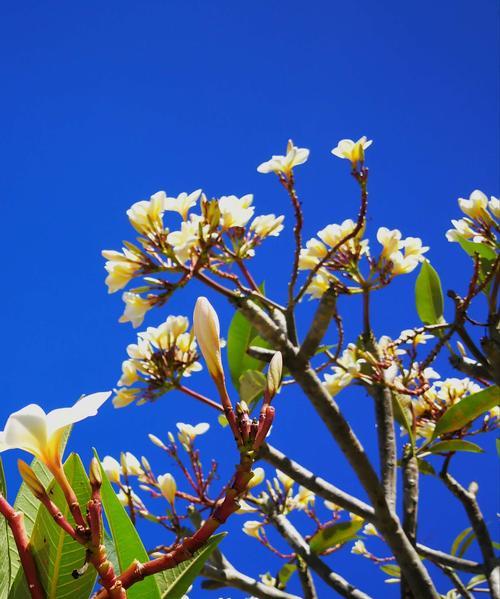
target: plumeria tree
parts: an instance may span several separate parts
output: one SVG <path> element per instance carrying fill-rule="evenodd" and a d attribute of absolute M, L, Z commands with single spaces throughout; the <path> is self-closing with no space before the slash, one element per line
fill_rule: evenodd
<path fill-rule="evenodd" d="M 308 241 L 303 238 L 304 215 L 296 186 L 296 169 L 308 160 L 310 151 L 289 142 L 284 155 L 276 155 L 258 167 L 260 173 L 273 175 L 290 199 L 294 215 L 290 274 L 283 304 L 268 295 L 251 270 L 252 257 L 284 229 L 284 215 L 256 214 L 252 195 L 210 198 L 200 190 L 171 197 L 162 191 L 132 205 L 126 214 L 139 237 L 119 251 L 105 250 L 108 292 L 123 291 L 125 309 L 120 321 L 141 329 L 136 342 L 128 346 L 116 390 L 80 398 L 72 407 L 46 412 L 34 403 L 9 416 L 0 437 L 0 450 L 20 449 L 34 456 L 33 462 L 18 461 L 23 483 L 12 506 L 8 501 L 1 476 L 0 510 L 6 522 L 1 531 L 0 596 L 8 598 L 182 598 L 198 575 L 205 590 L 233 587 L 255 598 L 298 599 L 289 587 L 300 588 L 304 599 L 318 599 L 318 580 L 331 596 L 366 598 L 373 593 L 368 579 L 348 580 L 337 572 L 329 555 L 343 550 L 368 560 L 398 586 L 404 599 L 473 597 L 482 592 L 500 598 L 500 568 L 473 474 L 459 481 L 455 471 L 463 452 L 482 452 L 481 439 L 498 428 L 500 392 L 499 231 L 500 201 L 477 190 L 457 203 L 463 215 L 446 234 L 453 251 L 466 251 L 471 263 L 459 290 L 447 292 L 448 317 L 439 276 L 427 258 L 429 248 L 419 239 L 381 226 L 373 235 L 367 226 L 369 175 L 365 154 L 373 142 L 364 137 L 357 141 L 342 139 L 331 153 L 344 160 L 360 196 L 357 214 L 339 224 L 329 223 Z M 116 408 L 155 402 L 172 391 L 204 404 L 217 416 L 209 423 L 177 423 L 176 435 L 150 436 L 151 450 L 164 452 L 165 468 L 156 473 L 145 456 L 140 460 L 117 446 L 116 456 L 94 457 L 86 467 L 75 453 L 62 461 L 71 426 L 95 414 L 110 395 Z M 337 486 L 334 471 L 327 481 L 272 445 L 271 429 L 288 392 L 302 392 L 322 420 L 324 430 L 340 448 L 364 492 L 362 499 Z M 421 476 L 434 476 L 461 506 L 470 523 L 450 548 L 421 544 L 418 532 Z M 372 330 L 372 299 L 398 277 L 415 273 L 415 304 L 421 323 L 392 338 Z M 195 280 L 206 286 L 207 293 L 225 297 L 235 311 L 222 343 L 218 316 L 206 296 L 197 298 L 191 325 L 186 315 L 167 315 L 160 326 L 144 328 L 143 322 L 153 308 L 165 311 L 169 298 Z M 241 520 L 241 528 L 269 558 L 269 569 L 256 578 L 233 567 L 224 549 L 224 525 L 229 518 Z M 366 451 L 336 399 L 347 387 L 371 397 L 378 449 L 375 456 Z M 238 464 L 229 480 L 219 478 L 217 456 L 202 456 L 196 438 L 205 434 L 219 435 L 220 451 L 238 456 Z M 142 520 L 157 524 L 157 545 L 146 550 L 140 537 Z M 346 338 L 343 321 L 360 307 L 360 328 L 355 338 Z M 195 376 L 206 367 L 214 385 L 201 391 Z M 448 359 L 455 376 L 444 379 L 436 370 L 438 362 Z M 476 562 L 463 555 L 474 542 L 482 558 Z M 297 310 L 306 312 L 307 328 L 296 326 Z"/>

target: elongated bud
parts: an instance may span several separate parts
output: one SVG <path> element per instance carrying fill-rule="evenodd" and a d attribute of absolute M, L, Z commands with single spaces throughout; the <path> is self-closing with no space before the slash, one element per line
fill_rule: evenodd
<path fill-rule="evenodd" d="M 32 469 L 27 463 L 20 459 L 18 461 L 18 468 L 20 473 L 23 480 L 29 488 L 36 498 L 41 499 L 47 495 L 46 491 L 44 487 Z"/>
<path fill-rule="evenodd" d="M 100 488 L 102 484 L 102 479 L 101 468 L 98 461 L 95 457 L 91 460 L 89 472 L 89 477 L 90 483 L 93 488 Z"/>
<path fill-rule="evenodd" d="M 283 365 L 282 353 L 276 352 L 271 360 L 267 374 L 267 391 L 271 400 L 276 394 L 278 392 L 281 385 Z"/>
<path fill-rule="evenodd" d="M 176 481 L 173 476 L 169 473 L 162 475 L 158 476 L 158 482 L 160 490 L 169 503 L 173 505 L 175 500 L 175 496 L 177 489 Z"/>
<path fill-rule="evenodd" d="M 260 484 L 264 480 L 265 476 L 265 472 L 263 468 L 259 467 L 257 467 L 252 471 L 253 475 L 248 484 L 248 489 L 251 489 L 256 486 Z"/>
<path fill-rule="evenodd" d="M 199 297 L 196 303 L 193 317 L 194 331 L 201 351 L 206 361 L 209 372 L 213 378 L 219 381 L 224 380 L 224 375 L 222 367 L 220 348 L 220 328 L 217 314 L 207 298 L 203 297 Z"/>

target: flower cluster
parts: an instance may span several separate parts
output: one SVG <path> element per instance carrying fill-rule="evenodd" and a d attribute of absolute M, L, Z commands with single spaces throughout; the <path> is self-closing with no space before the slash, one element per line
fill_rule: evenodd
<path fill-rule="evenodd" d="M 108 273 L 106 280 L 109 293 L 113 293 L 126 287 L 131 280 L 142 276 L 144 285 L 124 293 L 125 310 L 119 322 L 131 322 L 135 328 L 140 326 L 148 309 L 166 302 L 174 290 L 205 269 L 219 276 L 228 276 L 228 271 L 224 270 L 229 264 L 238 263 L 254 256 L 256 247 L 266 238 L 278 236 L 283 229 L 284 216 L 272 214 L 254 216 L 253 195 L 247 194 L 241 197 L 231 195 L 209 200 L 199 189 L 189 194 L 182 193 L 176 197 L 170 197 L 162 191 L 156 193 L 148 199 L 136 203 L 126 212 L 131 224 L 140 235 L 137 245 L 126 242 L 122 252 L 107 250 L 102 252 L 107 261 L 105 267 Z M 163 221 L 165 212 L 176 212 L 182 218 L 178 226 L 173 222 L 166 227 Z M 175 280 L 165 280 L 164 273 L 176 275 Z M 199 213 L 191 212 L 198 204 L 200 208 Z"/>
<path fill-rule="evenodd" d="M 473 394 L 482 390 L 480 386 L 468 378 L 461 379 L 457 378 L 447 378 L 443 380 L 436 380 L 428 390 L 416 397 L 399 393 L 398 398 L 402 406 L 408 409 L 415 421 L 416 436 L 429 440 L 433 434 L 436 424 L 440 417 L 452 406 Z M 489 411 L 484 418 L 479 432 L 493 430 L 499 426 L 500 408 L 496 407 Z"/>
<path fill-rule="evenodd" d="M 128 359 L 122 363 L 122 374 L 113 401 L 114 407 L 123 407 L 135 401 L 140 404 L 152 401 L 179 385 L 182 378 L 187 377 L 193 372 L 199 371 L 202 367 L 198 360 L 197 346 L 193 332 L 189 330 L 189 319 L 184 316 L 169 316 L 164 323 L 157 327 L 148 327 L 145 331 L 138 334 L 137 343 L 127 346 Z"/>
<path fill-rule="evenodd" d="M 498 247 L 497 235 L 500 230 L 499 224 L 500 216 L 500 200 L 492 196 L 489 201 L 487 196 L 481 190 L 475 190 L 470 194 L 469 199 L 459 198 L 458 203 L 461 210 L 466 216 L 460 219 L 451 221 L 454 228 L 447 231 L 446 236 L 450 242 L 456 242 L 462 240 L 471 241 L 475 243 L 482 243 L 494 248 Z"/>
<path fill-rule="evenodd" d="M 360 226 L 351 219 L 347 219 L 341 224 L 331 224 L 318 232 L 317 237 L 310 239 L 300 253 L 299 268 L 303 270 L 315 270 L 316 274 L 308 287 L 307 292 L 313 298 L 321 297 L 328 288 L 333 285 L 340 292 L 356 293 L 368 280 L 371 288 L 379 288 L 388 284 L 395 276 L 412 272 L 423 259 L 423 255 L 429 248 L 422 245 L 420 238 L 410 237 L 403 239 L 400 230 L 390 230 L 385 227 L 380 227 L 377 232 L 377 239 L 383 247 L 378 257 L 373 257 L 370 252 L 369 241 L 362 238 L 365 226 Z M 364 256 L 367 262 L 367 269 L 362 268 L 361 260 Z M 344 280 L 340 280 L 340 275 Z"/>

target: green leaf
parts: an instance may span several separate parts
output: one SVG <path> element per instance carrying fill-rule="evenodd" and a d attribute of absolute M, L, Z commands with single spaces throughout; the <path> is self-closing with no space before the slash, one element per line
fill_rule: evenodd
<path fill-rule="evenodd" d="M 442 321 L 444 310 L 444 302 L 440 279 L 438 274 L 428 261 L 423 261 L 415 286 L 415 296 L 417 312 L 420 318 L 424 324 L 437 324 Z"/>
<path fill-rule="evenodd" d="M 149 557 L 136 530 L 125 509 L 120 502 L 101 465 L 102 482 L 101 495 L 103 506 L 112 536 L 121 573 L 135 560 L 142 562 L 149 562 Z M 128 599 L 161 599 L 160 591 L 154 577 L 150 576 L 135 584 L 127 592 Z M 94 449 L 95 457 L 99 459 L 98 453 Z"/>
<path fill-rule="evenodd" d="M 497 438 L 495 441 L 496 448 L 498 457 L 500 457 L 500 438 Z"/>
<path fill-rule="evenodd" d="M 496 258 L 496 253 L 493 248 L 486 244 L 473 242 L 468 240 L 461 235 L 457 235 L 457 239 L 460 245 L 469 256 L 474 257 L 476 254 L 485 259 L 493 262 Z"/>
<path fill-rule="evenodd" d="M 430 453 L 447 453 L 457 451 L 462 451 L 476 453 L 483 453 L 484 451 L 481 447 L 474 443 L 464 440 L 460 440 L 452 439 L 454 440 L 441 441 L 435 444 L 431 447 L 425 449 Z"/>
<path fill-rule="evenodd" d="M 40 580 L 46 594 L 46 599 L 63 599 L 76 597 L 84 599 L 90 596 L 96 579 L 96 571 L 91 567 L 81 576 L 75 579 L 72 575 L 73 570 L 83 567 L 85 559 L 85 548 L 75 541 L 60 528 L 46 509 L 42 508 L 38 513 L 30 541 Z M 86 473 L 79 456 L 73 453 L 69 456 L 64 465 L 64 470 L 70 484 L 75 491 L 79 504 L 84 508 L 90 497 L 90 487 Z M 54 481 L 47 487 L 52 500 L 59 508 L 62 514 L 74 525 L 74 522 L 60 487 Z M 12 590 L 15 597 L 14 586 Z"/>
<path fill-rule="evenodd" d="M 471 590 L 476 586 L 485 582 L 486 578 L 484 574 L 478 574 L 471 578 L 465 587 L 469 590 Z"/>
<path fill-rule="evenodd" d="M 240 399 L 245 401 L 250 408 L 250 412 L 264 392 L 266 385 L 267 378 L 263 373 L 257 370 L 247 370 L 240 376 L 239 383 L 239 391 Z"/>
<path fill-rule="evenodd" d="M 9 552 L 8 537 L 10 529 L 7 522 L 6 518 L 0 515 L 0 599 L 6 599 L 8 595 L 10 579 L 10 557 Z M 0 458 L 0 493 L 7 499 L 7 490 L 2 461 Z"/>
<path fill-rule="evenodd" d="M 163 572 L 156 576 L 161 592 L 161 599 L 180 599 L 185 595 L 187 591 L 201 571 L 205 563 L 220 542 L 226 536 L 226 532 L 212 536 L 207 543 L 199 550 L 194 554 L 192 558 L 181 563 L 174 567 Z M 149 595 L 143 595 L 142 597 L 149 599 Z"/>
<path fill-rule="evenodd" d="M 433 439 L 445 433 L 452 432 L 460 429 L 485 412 L 497 406 L 500 400 L 500 388 L 497 386 L 492 386 L 462 399 L 457 403 L 450 407 L 437 422 L 433 435 Z"/>
<path fill-rule="evenodd" d="M 238 310 L 232 320 L 228 331 L 227 348 L 228 362 L 232 381 L 235 387 L 239 390 L 239 384 L 241 375 L 248 370 L 252 370 L 261 371 L 266 363 L 258 360 L 246 354 L 248 347 L 253 346 L 268 348 L 269 344 L 264 340 L 258 336 L 258 332 Z"/>
<path fill-rule="evenodd" d="M 389 564 L 387 565 L 380 566 L 380 570 L 392 577 L 395 578 L 401 578 L 401 571 L 399 566 Z"/>
<path fill-rule="evenodd" d="M 433 466 L 425 460 L 418 458 L 417 460 L 419 471 L 421 474 L 428 475 L 435 475 L 435 471 Z"/>
<path fill-rule="evenodd" d="M 337 545 L 346 543 L 356 537 L 357 534 L 364 524 L 364 520 L 358 519 L 350 521 L 332 524 L 314 534 L 309 543 L 312 550 L 317 553 L 321 553 L 326 550 Z"/>
<path fill-rule="evenodd" d="M 466 541 L 469 536 L 473 534 L 473 530 L 470 526 L 457 535 L 457 536 L 453 542 L 450 551 L 451 555 L 457 555 L 464 541 Z"/>
<path fill-rule="evenodd" d="M 493 264 L 496 259 L 496 254 L 495 250 L 486 244 L 473 242 L 460 235 L 457 235 L 457 240 L 466 253 L 473 258 L 478 255 L 480 259 L 479 270 L 479 279 L 481 283 L 491 269 Z M 482 291 L 488 294 L 491 282 Z"/>
<path fill-rule="evenodd" d="M 40 501 L 36 500 L 26 484 L 22 482 L 13 506 L 16 511 L 21 511 L 24 515 L 24 523 L 26 531 L 28 537 L 30 537 L 39 511 L 41 507 Z M 11 587 L 21 566 L 14 538 L 9 528 L 9 551 L 11 566 L 10 583 Z M 48 488 L 53 478 L 51 474 L 45 466 L 35 457 L 30 465 L 33 470 L 44 487 Z M 66 447 L 72 427 L 68 426 L 62 437 L 60 449 L 62 454 Z M 26 585 L 25 592 L 30 593 Z M 24 575 L 20 578 L 24 583 Z"/>
<path fill-rule="evenodd" d="M 289 581 L 291 577 L 298 568 L 297 564 L 293 562 L 289 562 L 282 566 L 277 575 L 278 587 L 280 590 L 284 590 Z"/>

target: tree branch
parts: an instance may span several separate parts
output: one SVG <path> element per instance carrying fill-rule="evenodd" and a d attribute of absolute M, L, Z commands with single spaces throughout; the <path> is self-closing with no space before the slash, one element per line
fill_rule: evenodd
<path fill-rule="evenodd" d="M 331 320 L 335 312 L 336 302 L 336 294 L 334 286 L 330 286 L 322 296 L 308 332 L 301 346 L 299 354 L 304 361 L 308 361 L 313 356 L 326 333 Z"/>
<path fill-rule="evenodd" d="M 412 585 L 414 592 L 420 597 L 438 599 L 439 596 L 427 571 L 414 548 L 406 536 L 396 515 L 387 502 L 376 473 L 367 456 L 364 449 L 341 412 L 338 406 L 321 383 L 313 369 L 298 358 L 297 352 L 286 337 L 286 332 L 282 330 L 251 300 L 239 299 L 236 303 L 243 314 L 255 327 L 261 336 L 267 339 L 274 347 L 282 352 L 287 367 L 320 416 L 346 457 L 366 491 L 374 507 L 379 530 L 390 547 L 402 571 Z"/>
<path fill-rule="evenodd" d="M 440 476 L 444 483 L 450 491 L 462 504 L 467 514 L 474 532 L 485 563 L 485 573 L 490 589 L 492 599 L 500 599 L 500 566 L 496 559 L 490 535 L 478 503 L 476 498 L 476 494 L 472 489 L 467 490 L 447 472 L 447 462 L 445 462 L 445 466 Z"/>
<path fill-rule="evenodd" d="M 252 596 L 261 599 L 301 599 L 297 596 L 278 589 L 274 587 L 270 587 L 261 583 L 237 570 L 223 557 L 223 566 L 219 568 L 211 564 L 206 564 L 200 573 L 211 581 L 215 581 L 226 587 L 230 587 L 238 589 L 250 594 Z M 202 582 L 202 588 L 211 588 L 204 582 Z"/>
<path fill-rule="evenodd" d="M 364 593 L 352 585 L 342 577 L 331 570 L 311 549 L 309 545 L 296 529 L 284 515 L 271 515 L 271 521 L 275 526 L 278 531 L 299 556 L 305 561 L 310 568 L 316 572 L 321 579 L 343 597 L 358 599 L 370 599 L 369 595 Z"/>
<path fill-rule="evenodd" d="M 406 445 L 402 463 L 403 477 L 403 530 L 412 544 L 416 545 L 418 506 L 419 492 L 419 474 L 417 458 L 413 455 L 411 445 Z M 401 577 L 401 595 L 402 599 L 412 599 L 413 595 L 405 577 Z"/>
<path fill-rule="evenodd" d="M 272 446 L 265 444 L 260 448 L 260 457 L 275 467 L 289 476 L 298 483 L 321 497 L 336 504 L 345 509 L 371 522 L 375 522 L 375 514 L 373 508 L 357 498 L 348 494 L 329 483 L 290 458 Z"/>

